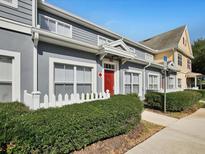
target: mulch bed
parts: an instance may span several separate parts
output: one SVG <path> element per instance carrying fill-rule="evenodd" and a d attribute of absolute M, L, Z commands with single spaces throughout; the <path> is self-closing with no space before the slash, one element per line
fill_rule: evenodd
<path fill-rule="evenodd" d="M 97 154 L 95 153 L 102 154 L 122 154 L 126 152 L 138 144 L 144 141 L 148 138 L 156 133 L 164 127 L 157 125 L 144 121 L 142 121 L 135 129 L 131 131 L 124 135 L 117 136 L 112 138 L 101 141 L 98 142 L 90 145 L 79 151 L 75 151 L 74 154 Z"/>

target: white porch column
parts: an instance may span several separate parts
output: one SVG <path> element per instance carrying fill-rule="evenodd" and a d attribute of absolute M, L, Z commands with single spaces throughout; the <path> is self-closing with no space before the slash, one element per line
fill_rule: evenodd
<path fill-rule="evenodd" d="M 195 87 L 197 87 L 197 76 L 195 76 Z"/>
<path fill-rule="evenodd" d="M 37 56 L 38 56 L 37 46 L 38 47 L 39 34 L 38 33 L 34 33 L 34 41 L 33 56 L 33 92 L 37 92 L 38 90 L 38 88 L 37 83 L 38 85 L 37 76 L 37 72 L 38 60 Z"/>

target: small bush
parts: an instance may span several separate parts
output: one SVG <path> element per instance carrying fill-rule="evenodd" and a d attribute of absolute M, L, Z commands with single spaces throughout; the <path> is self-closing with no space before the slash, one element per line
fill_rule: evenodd
<path fill-rule="evenodd" d="M 180 92 L 177 92 L 167 93 L 167 100 L 166 107 L 167 111 L 182 111 L 189 107 L 198 101 L 202 96 L 199 92 L 191 91 L 184 91 Z M 149 107 L 158 109 L 163 110 L 164 106 L 164 94 L 162 93 L 158 93 L 154 92 L 156 93 L 149 93 L 145 95 L 147 104 Z"/>
<path fill-rule="evenodd" d="M 163 110 L 163 95 L 162 97 L 163 94 L 162 93 L 154 92 L 150 92 L 146 94 L 145 97 L 145 101 L 146 101 L 148 106 L 154 108 L 154 109 L 158 109 Z"/>
<path fill-rule="evenodd" d="M 7 130 L 8 134 L 6 140 L 0 140 L 0 142 L 14 143 L 16 145 L 12 152 L 17 153 L 68 153 L 82 148 L 90 144 L 100 140 L 108 138 L 125 133 L 134 127 L 139 124 L 141 117 L 141 113 L 143 109 L 143 105 L 139 99 L 136 95 L 130 95 L 126 96 L 115 96 L 108 100 L 99 101 L 80 104 L 69 105 L 61 108 L 55 108 L 40 110 L 19 115 L 16 116 L 9 121 L 7 126 Z M 9 116 L 13 116 L 11 113 Z M 11 106 L 14 104 L 10 104 Z"/>

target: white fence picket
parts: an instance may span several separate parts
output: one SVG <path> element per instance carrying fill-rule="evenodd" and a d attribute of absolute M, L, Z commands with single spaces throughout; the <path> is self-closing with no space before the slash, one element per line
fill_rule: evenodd
<path fill-rule="evenodd" d="M 79 94 L 71 94 L 69 100 L 69 96 L 70 95 L 66 94 L 64 96 L 61 94 L 58 95 L 56 100 L 56 96 L 53 94 L 51 97 L 51 99 L 48 98 L 50 98 L 48 95 L 44 95 L 43 100 L 44 101 L 40 103 L 40 92 L 37 92 L 30 94 L 25 90 L 24 93 L 24 101 L 25 105 L 29 107 L 31 109 L 36 110 L 40 108 L 58 107 L 65 106 L 63 105 L 68 105 L 76 103 L 80 103 L 92 101 L 97 100 L 108 99 L 110 98 L 110 94 L 109 91 L 108 91 L 101 93 L 102 92 L 98 93 L 97 92 L 93 93 L 85 93 L 87 94 L 82 93 L 81 95 Z"/>

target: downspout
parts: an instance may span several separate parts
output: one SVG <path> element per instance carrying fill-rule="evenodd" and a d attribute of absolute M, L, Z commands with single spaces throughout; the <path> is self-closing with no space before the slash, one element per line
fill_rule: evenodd
<path fill-rule="evenodd" d="M 151 62 L 149 62 L 143 69 L 143 80 L 144 78 L 143 83 L 144 87 L 143 88 L 143 99 L 145 97 L 146 89 L 146 67 L 147 69 L 150 65 L 151 67 Z"/>

